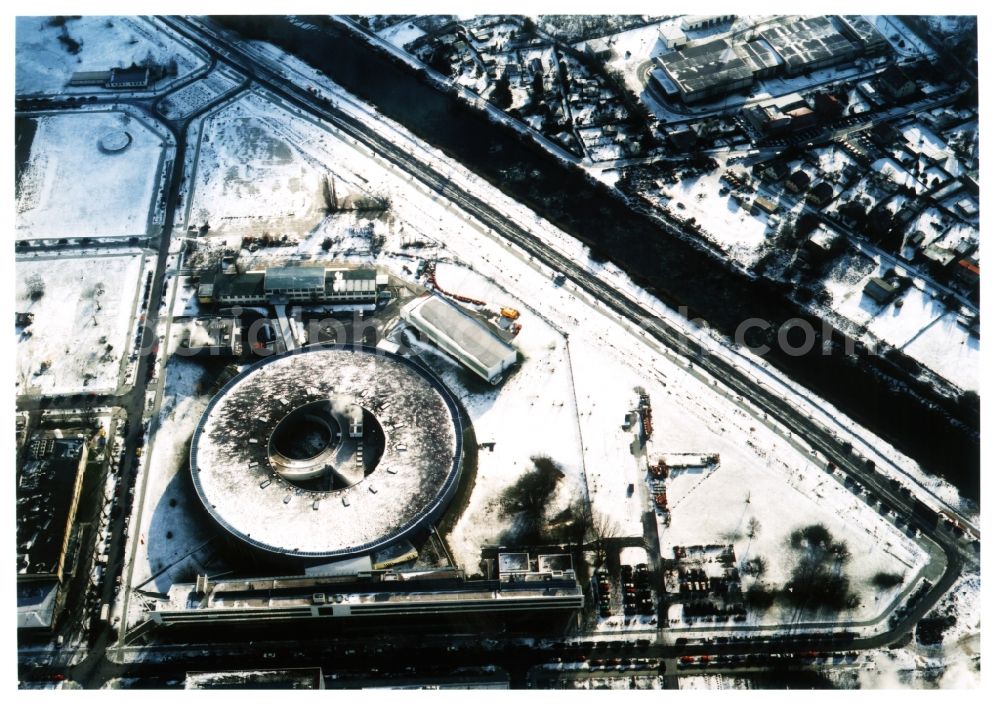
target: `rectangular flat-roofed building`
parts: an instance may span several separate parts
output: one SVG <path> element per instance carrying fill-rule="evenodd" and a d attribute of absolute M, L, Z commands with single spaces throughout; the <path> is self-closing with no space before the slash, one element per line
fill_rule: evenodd
<path fill-rule="evenodd" d="M 842 27 L 844 35 L 861 47 L 863 53 L 867 55 L 878 54 L 889 50 L 889 44 L 885 37 L 864 17 L 856 15 L 843 15 L 838 17 Z"/>
<path fill-rule="evenodd" d="M 74 525 L 87 459 L 87 445 L 83 436 L 59 438 L 48 436 L 38 438 L 29 442 L 30 452 L 17 480 L 17 572 L 19 581 L 62 581 L 65 561 Z"/>
<path fill-rule="evenodd" d="M 685 31 L 697 30 L 720 25 L 734 21 L 737 15 L 732 14 L 724 15 L 693 15 L 685 16 L 681 23 L 681 28 Z"/>
<path fill-rule="evenodd" d="M 192 672 L 186 674 L 184 688 L 197 690 L 210 689 L 325 689 L 322 670 L 318 668 L 299 668 L 297 669 L 275 669 Z"/>
<path fill-rule="evenodd" d="M 214 284 L 214 301 L 223 304 L 262 304 L 267 302 L 268 298 L 264 292 L 265 272 L 250 272 L 244 274 L 232 275 L 220 274 L 216 276 Z"/>
<path fill-rule="evenodd" d="M 354 269 L 350 270 L 327 270 L 325 277 L 325 300 L 354 302 L 361 301 L 374 301 L 377 297 L 379 287 L 387 282 L 385 275 L 379 275 L 375 269 Z"/>
<path fill-rule="evenodd" d="M 683 103 L 691 103 L 723 95 L 753 85 L 753 71 L 742 56 L 735 50 L 727 39 L 716 39 L 669 52 L 657 59 L 658 64 L 678 89 Z"/>
<path fill-rule="evenodd" d="M 498 383 L 505 370 L 514 365 L 517 359 L 517 351 L 482 323 L 450 302 L 435 295 L 427 295 L 413 300 L 399 310 L 402 318 L 427 336 L 450 355 L 489 383 Z"/>
<path fill-rule="evenodd" d="M 146 88 L 150 80 L 150 70 L 146 67 L 138 67 L 134 66 L 129 68 L 116 68 L 112 69 L 106 86 L 111 89 L 123 89 Z"/>
<path fill-rule="evenodd" d="M 755 79 L 761 79 L 773 76 L 780 70 L 782 63 L 781 59 L 767 43 L 762 40 L 753 40 L 748 42 L 734 45 L 737 52 L 745 61 L 753 73 Z"/>
<path fill-rule="evenodd" d="M 786 74 L 791 75 L 799 74 L 833 65 L 854 58 L 859 52 L 859 48 L 836 29 L 828 18 L 821 16 L 792 21 L 780 21 L 762 30 L 760 34 L 783 60 Z"/>
<path fill-rule="evenodd" d="M 107 71 L 81 71 L 72 73 L 69 83 L 70 86 L 105 86 L 111 76 L 111 72 Z"/>
<path fill-rule="evenodd" d="M 265 270 L 234 275 L 228 274 L 217 274 L 210 289 L 204 284 L 199 290 L 199 302 L 208 304 L 213 300 L 222 304 L 307 303 L 332 303 L 375 304 L 380 290 L 388 284 L 388 276 L 368 268 L 344 269 L 333 269 L 321 266 L 270 267 Z"/>
<path fill-rule="evenodd" d="M 279 267 L 267 269 L 264 280 L 264 292 L 269 297 L 321 298 L 324 292 L 326 280 L 326 270 L 322 267 Z"/>
<path fill-rule="evenodd" d="M 241 331 L 238 319 L 230 318 L 212 317 L 214 318 L 193 318 L 188 320 L 178 319 L 174 323 L 182 327 L 180 345 L 182 350 L 177 352 L 184 355 L 199 355 L 204 354 L 225 356 L 240 355 L 242 350 L 240 337 Z"/>

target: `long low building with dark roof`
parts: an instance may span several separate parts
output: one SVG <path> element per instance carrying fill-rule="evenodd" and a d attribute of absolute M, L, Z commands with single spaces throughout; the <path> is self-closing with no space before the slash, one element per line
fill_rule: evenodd
<path fill-rule="evenodd" d="M 235 304 L 246 305 L 274 303 L 330 303 L 375 304 L 380 290 L 388 284 L 388 277 L 371 268 L 333 268 L 321 266 L 284 266 L 237 274 L 216 273 L 212 283 L 199 290 L 199 301 L 203 303 Z"/>
<path fill-rule="evenodd" d="M 726 94 L 752 85 L 754 80 L 753 70 L 742 55 L 735 50 L 728 39 L 718 39 L 691 45 L 663 55 L 656 61 L 677 88 L 684 103 L 691 103 Z"/>

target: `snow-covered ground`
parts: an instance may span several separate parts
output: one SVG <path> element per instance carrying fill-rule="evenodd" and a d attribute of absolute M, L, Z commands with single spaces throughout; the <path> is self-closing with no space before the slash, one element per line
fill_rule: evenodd
<path fill-rule="evenodd" d="M 921 289 L 913 286 L 900 295 L 903 304 L 896 306 L 894 302 L 881 307 L 862 291 L 870 276 L 881 276 L 889 266 L 867 262 L 868 271 L 863 274 L 857 270 L 847 273 L 837 271 L 823 283 L 834 297 L 832 307 L 834 311 L 861 327 L 873 336 L 913 357 L 961 389 L 979 391 L 979 362 L 980 340 L 960 324 L 956 313 L 948 310 L 937 300 Z"/>
<path fill-rule="evenodd" d="M 272 232 L 306 236 L 324 217 L 323 179 L 331 179 L 338 200 L 345 200 L 367 195 L 365 178 L 338 169 L 340 153 L 352 150 L 313 122 L 294 115 L 270 102 L 262 91 L 250 91 L 225 104 L 205 119 L 200 129 L 203 137 L 196 166 L 189 223 L 200 225 L 208 221 L 214 235 Z"/>
<path fill-rule="evenodd" d="M 683 217 L 693 216 L 712 241 L 742 266 L 747 267 L 754 265 L 762 255 L 767 242 L 768 215 L 759 209 L 757 215 L 753 215 L 740 205 L 736 197 L 731 194 L 720 195 L 721 177 L 727 168 L 721 167 L 712 172 L 664 186 L 663 193 L 671 199 L 670 208 Z"/>
<path fill-rule="evenodd" d="M 980 339 L 969 333 L 968 329 L 959 323 L 957 314 L 950 312 L 944 314 L 907 342 L 903 351 L 962 389 L 979 392 L 980 386 L 979 370 L 980 354 Z"/>
<path fill-rule="evenodd" d="M 524 357 L 521 365 L 499 388 L 471 393 L 453 367 L 443 368 L 442 360 L 428 358 L 428 363 L 439 371 L 453 391 L 457 393 L 472 420 L 478 442 L 494 442 L 495 447 L 479 451 L 475 488 L 468 506 L 448 538 L 454 557 L 468 571 L 477 571 L 481 547 L 487 543 L 495 543 L 512 525 L 503 518 L 496 504 L 499 496 L 532 466 L 531 457 L 539 456 L 551 458 L 564 473 L 548 512 L 553 517 L 583 496 L 583 465 L 569 350 L 564 337 L 528 305 L 479 277 L 469 269 L 442 262 L 437 268 L 437 280 L 443 289 L 477 298 L 499 306 L 512 306 L 519 310 L 522 330 L 513 343 Z"/>
<path fill-rule="evenodd" d="M 400 22 L 384 29 L 378 32 L 378 36 L 385 40 L 402 49 L 406 45 L 425 35 L 425 31 L 421 29 L 413 22 L 413 18 L 408 18 Z"/>
<path fill-rule="evenodd" d="M 135 309 L 144 259 L 140 254 L 133 253 L 127 256 L 20 259 L 16 265 L 16 310 L 34 314 L 34 322 L 26 329 L 17 328 L 17 392 L 49 395 L 82 392 L 115 392 L 118 388 L 123 358 L 131 351 L 133 331 L 130 327 Z M 44 294 L 35 301 L 29 295 L 37 278 L 44 284 Z M 30 331 L 30 338 L 24 335 L 25 330 Z"/>
<path fill-rule="evenodd" d="M 144 121 L 119 111 L 88 111 L 69 114 L 48 114 L 39 118 L 29 160 L 18 187 L 16 239 L 31 239 L 147 235 L 150 213 L 164 152 L 162 138 Z M 112 152 L 104 149 L 101 144 L 112 145 L 120 138 L 128 141 L 124 149 Z"/>
<path fill-rule="evenodd" d="M 682 690 L 734 690 L 739 689 L 744 690 L 753 688 L 749 680 L 744 677 L 738 677 L 730 675 L 712 674 L 692 675 L 677 676 L 678 688 Z"/>
<path fill-rule="evenodd" d="M 171 30 L 153 17 L 116 17 L 86 16 L 67 19 L 64 27 L 55 26 L 49 17 L 21 16 L 16 18 L 16 36 L 15 41 L 17 60 L 15 67 L 17 94 L 49 94 L 67 91 L 88 94 L 104 92 L 104 87 L 67 87 L 72 73 L 80 71 L 107 71 L 115 67 L 126 67 L 134 63 L 141 63 L 151 57 L 154 62 L 166 65 L 171 59 L 177 62 L 178 77 L 185 77 L 202 66 L 207 61 L 178 38 Z M 72 54 L 59 38 L 64 34 L 80 45 L 78 53 Z M 165 81 L 176 79 L 169 76 Z"/>
<path fill-rule="evenodd" d="M 142 518 L 131 534 L 140 538 L 133 566 L 132 585 L 141 591 L 166 592 L 173 580 L 192 582 L 196 572 L 203 572 L 200 554 L 207 542 L 215 537 L 216 532 L 208 523 L 190 480 L 187 462 L 188 446 L 196 425 L 210 398 L 205 391 L 205 369 L 194 361 L 168 355 L 176 348 L 180 329 L 174 328 L 167 354 L 166 380 L 163 399 L 156 426 L 149 432 L 153 442 L 150 454 L 142 510 Z M 206 556 L 213 551 L 205 549 Z"/>

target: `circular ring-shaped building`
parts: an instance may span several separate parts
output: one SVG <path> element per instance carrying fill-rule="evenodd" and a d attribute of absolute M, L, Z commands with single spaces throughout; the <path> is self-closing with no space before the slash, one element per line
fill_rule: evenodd
<path fill-rule="evenodd" d="M 368 554 L 389 545 L 434 522 L 456 491 L 461 468 L 462 432 L 458 407 L 449 390 L 425 368 L 399 355 L 367 347 L 321 344 L 261 360 L 225 385 L 209 404 L 197 427 L 191 445 L 190 464 L 195 490 L 209 514 L 230 534 L 259 551 L 289 559 L 329 561 Z"/>

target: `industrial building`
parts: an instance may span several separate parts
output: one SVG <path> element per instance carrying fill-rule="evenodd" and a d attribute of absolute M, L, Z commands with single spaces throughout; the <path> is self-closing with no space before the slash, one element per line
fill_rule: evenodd
<path fill-rule="evenodd" d="M 217 273 L 210 285 L 204 280 L 199 291 L 199 302 L 206 303 L 253 305 L 257 304 L 282 303 L 375 304 L 380 290 L 388 285 L 388 276 L 370 268 L 332 268 L 320 266 L 290 266 L 270 268 L 239 274 Z"/>
<path fill-rule="evenodd" d="M 735 51 L 744 61 L 753 73 L 754 79 L 758 80 L 775 76 L 780 70 L 782 66 L 782 60 L 766 42 L 760 39 L 734 45 Z"/>
<path fill-rule="evenodd" d="M 74 87 L 93 86 L 101 86 L 105 88 L 117 90 L 134 89 L 145 89 L 150 85 L 151 73 L 149 68 L 134 65 L 127 68 L 113 68 L 107 71 L 87 71 L 75 72 L 70 76 L 69 85 Z"/>
<path fill-rule="evenodd" d="M 462 431 L 457 403 L 444 385 L 421 365 L 398 355 L 362 346 L 320 344 L 262 360 L 233 379 L 212 399 L 197 426 L 191 443 L 190 468 L 195 490 L 206 511 L 225 533 L 223 538 L 244 557 L 255 558 L 295 571 L 334 561 L 363 558 L 421 533 L 436 521 L 455 493 L 461 475 Z"/>
<path fill-rule="evenodd" d="M 685 16 L 681 24 L 681 29 L 685 31 L 699 30 L 732 22 L 736 19 L 736 15 L 724 15 L 695 15 Z"/>
<path fill-rule="evenodd" d="M 683 48 L 673 38 L 661 33 L 661 38 L 671 51 L 654 60 L 670 81 L 667 85 L 655 71 L 651 76 L 658 81 L 669 96 L 677 92 L 684 103 L 693 103 L 721 96 L 752 86 L 753 82 L 780 74 L 796 75 L 853 59 L 862 52 L 870 54 L 882 51 L 881 36 L 872 26 L 861 18 L 837 20 L 849 35 L 850 39 L 840 32 L 828 18 L 819 16 L 796 20 L 779 20 L 763 29 L 746 42 L 724 37 L 686 44 Z M 700 27 L 705 18 L 692 18 L 691 23 Z M 729 20 L 732 16 L 717 16 Z"/>
<path fill-rule="evenodd" d="M 79 502 L 87 460 L 88 449 L 84 436 L 58 437 L 47 434 L 36 437 L 27 444 L 26 459 L 17 478 L 16 501 L 17 528 L 16 539 L 18 626 L 19 630 L 50 631 L 58 614 L 59 594 L 70 552 L 75 526 L 76 513 Z"/>
<path fill-rule="evenodd" d="M 883 53 L 889 49 L 889 44 L 885 37 L 864 17 L 856 15 L 843 15 L 837 17 L 845 36 L 860 45 L 862 53 L 869 56 Z"/>
<path fill-rule="evenodd" d="M 238 356 L 242 353 L 240 321 L 236 318 L 210 317 L 206 318 L 176 319 L 174 323 L 181 329 L 180 346 L 177 353 L 181 355 L 193 356 L 198 355 Z"/>
<path fill-rule="evenodd" d="M 761 30 L 760 34 L 783 61 L 784 72 L 788 75 L 796 75 L 833 65 L 857 57 L 859 48 L 838 31 L 828 17 L 818 16 L 797 20 L 782 20 Z"/>
<path fill-rule="evenodd" d="M 183 630 L 219 626 L 296 625 L 321 630 L 324 619 L 339 629 L 393 626 L 432 628 L 461 624 L 475 629 L 518 628 L 535 631 L 542 629 L 564 629 L 583 604 L 583 593 L 574 576 L 544 575 L 535 580 L 469 580 L 461 570 L 450 568 L 418 571 L 375 571 L 348 575 L 212 580 L 202 576 L 193 584 L 173 584 L 165 600 L 157 603 L 149 618 L 166 633 L 183 634 Z"/>
<path fill-rule="evenodd" d="M 692 103 L 727 94 L 752 85 L 754 80 L 753 70 L 741 54 L 736 51 L 728 39 L 717 39 L 691 45 L 669 52 L 656 59 L 657 63 L 677 89 L 684 103 Z M 671 87 L 663 87 L 670 93 Z"/>
<path fill-rule="evenodd" d="M 410 301 L 400 311 L 401 317 L 429 338 L 437 345 L 465 366 L 485 380 L 493 384 L 498 383 L 505 371 L 517 362 L 517 351 L 484 324 L 447 300 L 438 296 L 429 294 Z"/>

